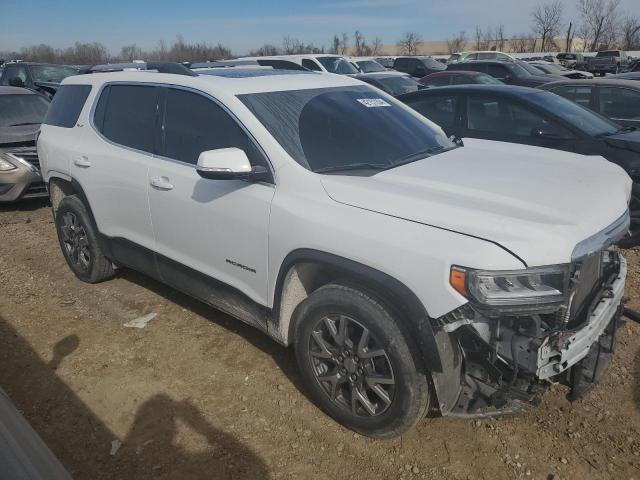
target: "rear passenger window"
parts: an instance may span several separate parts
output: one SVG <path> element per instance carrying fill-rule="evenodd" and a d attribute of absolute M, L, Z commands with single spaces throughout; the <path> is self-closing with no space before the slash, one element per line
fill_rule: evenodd
<path fill-rule="evenodd" d="M 165 112 L 164 131 L 164 151 L 163 156 L 195 165 L 200 154 L 205 151 L 225 148 L 236 147 L 244 151 L 253 165 L 259 164 L 266 166 L 261 155 L 249 137 L 231 116 L 222 108 L 212 101 L 199 94 L 176 89 L 169 89 L 167 93 Z"/>
<path fill-rule="evenodd" d="M 562 86 L 552 90 L 552 92 L 562 96 L 586 108 L 590 108 L 591 103 L 592 87 L 588 86 Z"/>
<path fill-rule="evenodd" d="M 80 113 L 91 90 L 91 85 L 62 85 L 57 91 L 50 105 L 43 123 L 54 126 L 69 128 L 74 127 L 79 117 Z"/>
<path fill-rule="evenodd" d="M 457 105 L 458 101 L 458 97 L 449 95 L 445 96 L 431 96 L 418 97 L 415 101 L 410 101 L 409 105 L 414 109 L 427 118 L 440 126 L 445 130 L 454 127 Z"/>
<path fill-rule="evenodd" d="M 504 66 L 496 64 L 489 64 L 488 67 L 488 71 L 487 69 L 488 74 L 498 79 L 505 79 L 507 75 L 509 72 L 508 71 Z"/>
<path fill-rule="evenodd" d="M 452 77 L 452 76 L 447 75 L 443 75 L 441 76 L 437 76 L 432 78 L 428 80 L 426 84 L 432 87 L 448 86 Z"/>
<path fill-rule="evenodd" d="M 315 61 L 308 59 L 303 59 L 302 62 L 302 66 L 310 70 L 315 71 L 321 71 L 321 69 Z"/>
<path fill-rule="evenodd" d="M 600 113 L 610 118 L 628 120 L 636 120 L 640 119 L 640 92 L 625 88 L 611 87 L 600 87 Z"/>
<path fill-rule="evenodd" d="M 94 114 L 94 124 L 104 137 L 120 145 L 151 153 L 154 151 L 154 135 L 160 88 L 151 86 L 133 85 L 110 85 L 103 90 Z"/>

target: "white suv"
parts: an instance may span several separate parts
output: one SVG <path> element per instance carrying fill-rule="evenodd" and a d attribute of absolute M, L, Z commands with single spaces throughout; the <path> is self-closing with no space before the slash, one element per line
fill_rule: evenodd
<path fill-rule="evenodd" d="M 61 248 L 72 271 L 84 282 L 108 280 L 120 266 L 141 271 L 260 329 L 283 345 L 293 345 L 309 393 L 326 412 L 348 427 L 369 436 L 397 436 L 430 411 L 443 415 L 479 417 L 517 411 L 536 402 L 552 381 L 570 386 L 571 398 L 577 398 L 599 379 L 611 356 L 626 276 L 626 262 L 612 245 L 628 230 L 631 181 L 621 168 L 598 157 L 586 157 L 548 149 L 478 140 L 452 141 L 437 126 L 389 96 L 349 77 L 300 72 L 229 68 L 197 75 L 144 72 L 98 73 L 67 78 L 54 98 L 37 143 L 43 171 L 49 189 Z"/>

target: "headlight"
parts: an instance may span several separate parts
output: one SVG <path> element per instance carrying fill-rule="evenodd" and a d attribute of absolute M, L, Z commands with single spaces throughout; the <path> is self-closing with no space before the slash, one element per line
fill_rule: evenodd
<path fill-rule="evenodd" d="M 9 161 L 6 155 L 0 154 L 0 172 L 13 170 L 17 168 L 14 164 Z"/>
<path fill-rule="evenodd" d="M 545 267 L 539 267 L 520 270 L 498 271 L 489 271 L 470 269 L 452 265 L 450 275 L 450 282 L 454 289 L 473 302 L 486 307 L 530 307 L 534 308 L 550 306 L 564 302 L 567 290 L 569 274 L 569 265 L 556 265 Z"/>

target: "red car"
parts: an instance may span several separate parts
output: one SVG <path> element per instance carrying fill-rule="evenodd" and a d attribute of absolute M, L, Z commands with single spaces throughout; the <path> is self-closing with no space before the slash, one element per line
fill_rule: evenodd
<path fill-rule="evenodd" d="M 420 79 L 418 82 L 428 87 L 436 87 L 453 85 L 472 84 L 500 84 L 504 83 L 487 74 L 481 72 L 448 70 L 449 71 L 438 72 L 432 73 Z"/>

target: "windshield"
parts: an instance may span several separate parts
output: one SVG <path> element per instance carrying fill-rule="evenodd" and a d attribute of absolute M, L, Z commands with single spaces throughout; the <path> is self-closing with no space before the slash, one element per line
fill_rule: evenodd
<path fill-rule="evenodd" d="M 596 56 L 599 57 L 618 57 L 620 52 L 618 51 L 604 51 L 602 52 L 597 52 Z"/>
<path fill-rule="evenodd" d="M 421 84 L 411 77 L 405 76 L 392 76 L 394 77 L 382 78 L 377 81 L 383 84 L 387 92 L 394 96 L 398 96 L 405 93 L 416 91 L 420 88 Z"/>
<path fill-rule="evenodd" d="M 428 69 L 433 70 L 446 70 L 446 65 L 431 58 L 424 58 L 420 60 Z"/>
<path fill-rule="evenodd" d="M 535 93 L 534 102 L 538 105 L 556 115 L 571 125 L 587 134 L 591 136 L 597 136 L 610 135 L 616 133 L 620 127 L 607 119 L 569 100 L 554 94 L 550 95 L 542 93 Z"/>
<path fill-rule="evenodd" d="M 32 77 L 35 82 L 47 82 L 60 83 L 65 78 L 69 76 L 76 75 L 79 70 L 73 67 L 58 65 L 32 65 L 31 68 Z"/>
<path fill-rule="evenodd" d="M 342 57 L 337 56 L 335 57 L 316 57 L 316 58 L 328 72 L 332 73 L 343 74 L 355 74 L 360 73 L 352 64 L 347 61 Z"/>
<path fill-rule="evenodd" d="M 484 84 L 504 84 L 501 81 L 487 74 L 481 74 L 483 73 L 479 74 L 475 77 L 477 83 Z"/>
<path fill-rule="evenodd" d="M 382 72 L 386 71 L 385 67 L 375 61 L 368 60 L 366 61 L 360 61 L 356 62 L 361 69 L 363 73 Z"/>
<path fill-rule="evenodd" d="M 518 61 L 517 64 L 523 68 L 528 73 L 531 75 L 542 75 L 546 73 L 542 70 L 537 68 L 530 64 L 526 62 Z"/>
<path fill-rule="evenodd" d="M 570 60 L 574 60 L 576 59 L 576 55 L 572 54 L 559 54 L 557 58 L 561 59 Z"/>
<path fill-rule="evenodd" d="M 296 162 L 315 172 L 343 169 L 368 167 L 376 169 L 385 169 L 455 147 L 454 143 L 445 136 L 441 130 L 432 127 L 396 102 L 387 98 L 368 86 L 359 86 L 271 92 L 238 95 L 240 99 Z"/>
<path fill-rule="evenodd" d="M 8 127 L 21 125 L 40 124 L 43 120 L 47 111 L 49 103 L 45 98 L 37 94 L 10 94 L 8 95 L 0 95 L 0 127 Z"/>

